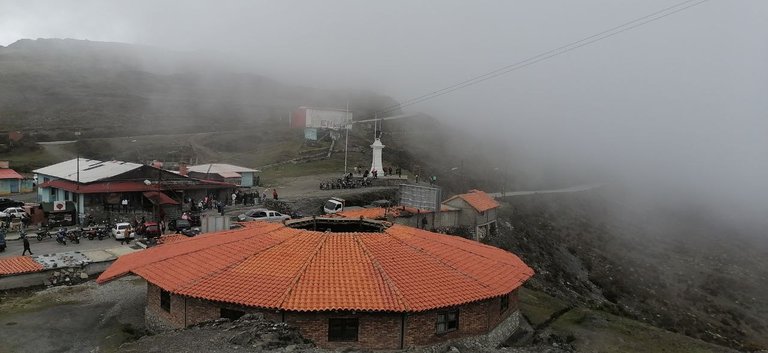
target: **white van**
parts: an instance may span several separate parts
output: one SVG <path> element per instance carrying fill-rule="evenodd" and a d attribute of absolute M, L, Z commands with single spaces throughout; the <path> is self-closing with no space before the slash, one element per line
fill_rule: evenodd
<path fill-rule="evenodd" d="M 323 210 L 325 214 L 334 214 L 343 211 L 344 209 L 345 200 L 344 200 L 340 198 L 332 197 L 334 198 L 328 199 L 324 205 Z"/>

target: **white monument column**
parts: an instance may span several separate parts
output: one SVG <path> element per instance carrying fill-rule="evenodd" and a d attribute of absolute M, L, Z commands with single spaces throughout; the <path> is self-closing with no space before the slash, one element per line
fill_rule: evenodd
<path fill-rule="evenodd" d="M 383 175 L 382 151 L 385 146 L 381 142 L 379 138 L 376 138 L 372 145 L 370 145 L 373 151 L 373 158 L 372 162 L 371 171 L 376 170 L 379 175 Z"/>

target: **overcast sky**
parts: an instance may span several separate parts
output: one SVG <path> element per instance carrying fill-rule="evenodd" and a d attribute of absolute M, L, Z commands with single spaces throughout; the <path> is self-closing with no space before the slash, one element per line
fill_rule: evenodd
<path fill-rule="evenodd" d="M 597 169 L 638 180 L 663 181 L 701 193 L 735 195 L 734 200 L 768 200 L 768 97 L 768 0 L 712 0 L 684 11 L 500 77 L 409 108 L 470 128 L 478 135 L 504 139 L 516 150 L 540 160 L 550 160 L 571 169 Z M 246 64 L 265 76 L 308 85 L 369 88 L 402 100 L 417 96 L 533 56 L 681 2 L 665 0 L 455 1 L 112 1 L 0 1 L 0 45 L 7 45 L 21 38 L 60 37 L 145 44 L 184 51 L 204 51 Z"/>

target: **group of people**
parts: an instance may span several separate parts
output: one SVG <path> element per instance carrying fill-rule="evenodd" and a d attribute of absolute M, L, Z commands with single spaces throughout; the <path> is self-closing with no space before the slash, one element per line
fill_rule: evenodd
<path fill-rule="evenodd" d="M 267 199 L 268 195 L 268 188 L 265 188 L 260 195 L 257 188 L 250 192 L 244 192 L 240 190 L 236 191 L 231 194 L 231 205 L 241 204 L 244 205 L 255 205 L 260 202 Z M 273 187 L 272 192 L 272 196 L 274 200 L 278 200 L 278 196 L 277 189 Z"/>
<path fill-rule="evenodd" d="M 370 170 L 366 169 L 359 165 L 354 167 L 354 173 L 361 176 L 361 177 L 366 178 L 370 175 L 374 179 L 378 178 L 379 171 L 374 168 Z M 399 178 L 402 176 L 402 169 L 399 167 L 395 168 L 391 167 L 383 167 L 382 171 L 384 176 L 397 174 Z"/>
<path fill-rule="evenodd" d="M 212 195 L 207 195 L 201 199 L 196 201 L 191 197 L 186 200 L 190 205 L 192 212 L 200 212 L 205 210 L 214 209 L 219 209 L 220 202 Z"/>
<path fill-rule="evenodd" d="M 260 202 L 262 198 L 261 194 L 257 190 L 249 192 L 244 192 L 239 190 L 231 194 L 231 204 L 234 205 L 238 204 L 247 205 L 255 205 Z"/>

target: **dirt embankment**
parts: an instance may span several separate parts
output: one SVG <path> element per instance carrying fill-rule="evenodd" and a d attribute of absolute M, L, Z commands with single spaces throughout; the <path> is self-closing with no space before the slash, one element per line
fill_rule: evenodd
<path fill-rule="evenodd" d="M 134 342 L 127 343 L 120 347 L 119 352 L 126 353 L 143 352 L 162 353 L 160 352 L 177 353 L 214 352 L 220 353 L 239 352 L 281 351 L 286 352 L 298 351 L 305 352 L 319 352 L 312 343 L 301 336 L 297 329 L 283 323 L 276 323 L 266 320 L 260 315 L 248 314 L 235 321 L 224 319 L 203 323 L 181 330 L 175 330 L 151 336 L 146 336 Z"/>
<path fill-rule="evenodd" d="M 144 312 L 146 285 L 143 280 L 134 278 L 123 278 L 103 286 L 96 285 L 93 281 L 71 287 L 53 287 L 39 291 L 27 290 L 0 293 L 0 352 L 24 353 L 53 352 L 110 352 L 116 350 L 119 345 L 144 334 Z"/>

